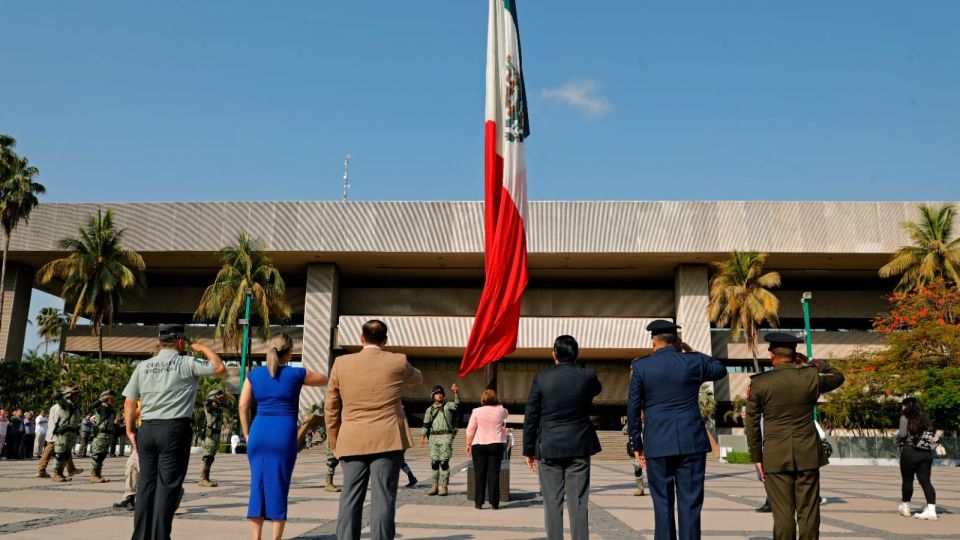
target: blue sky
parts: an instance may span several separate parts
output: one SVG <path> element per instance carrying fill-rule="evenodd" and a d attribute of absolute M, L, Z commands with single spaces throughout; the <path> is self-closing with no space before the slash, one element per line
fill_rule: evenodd
<path fill-rule="evenodd" d="M 482 138 L 486 5 L 482 0 L 417 3 L 389 1 L 323 2 L 170 1 L 150 4 L 114 1 L 65 1 L 0 3 L 4 42 L 0 50 L 0 131 L 17 137 L 20 151 L 39 167 L 51 201 L 262 200 L 339 199 L 344 152 L 351 152 L 352 200 L 482 200 Z M 960 39 L 960 3 L 943 0 L 919 4 L 890 1 L 726 2 L 521 0 L 518 5 L 532 132 L 527 142 L 530 200 L 723 199 L 901 200 L 960 199 Z"/>

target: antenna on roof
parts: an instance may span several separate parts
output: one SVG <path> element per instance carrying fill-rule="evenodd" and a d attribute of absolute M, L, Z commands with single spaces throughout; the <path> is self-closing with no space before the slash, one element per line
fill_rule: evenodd
<path fill-rule="evenodd" d="M 344 160 L 343 187 L 342 198 L 342 202 L 347 202 L 348 198 L 350 185 L 349 180 L 349 176 L 350 154 L 346 152 Z"/>

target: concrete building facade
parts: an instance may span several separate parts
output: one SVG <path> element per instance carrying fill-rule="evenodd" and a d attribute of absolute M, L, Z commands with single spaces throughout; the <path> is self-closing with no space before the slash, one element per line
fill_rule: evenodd
<path fill-rule="evenodd" d="M 709 322 L 706 311 L 711 262 L 722 260 L 732 249 L 768 252 L 767 269 L 781 272 L 781 328 L 802 329 L 800 294 L 813 292 L 815 356 L 824 358 L 846 356 L 857 350 L 884 346 L 878 335 L 869 332 L 871 318 L 884 308 L 895 281 L 878 279 L 877 271 L 897 248 L 909 242 L 899 223 L 916 218 L 916 203 L 714 202 L 532 202 L 528 227 L 530 283 L 524 298 L 517 353 L 499 363 L 499 389 L 506 403 L 522 404 L 533 374 L 547 366 L 554 336 L 572 334 L 581 342 L 583 360 L 599 372 L 605 388 L 599 406 L 621 407 L 625 402 L 630 360 L 650 351 L 643 327 L 654 318 L 674 318 L 683 328 L 683 338 L 696 349 L 726 360 L 734 374 L 716 388 L 721 402 L 744 392 L 751 355 L 745 345 Z M 105 331 L 104 348 L 111 355 L 146 356 L 154 352 L 157 323 L 190 322 L 199 298 L 220 266 L 215 252 L 230 243 L 241 228 L 260 240 L 284 277 L 294 316 L 284 326 L 296 339 L 296 354 L 311 368 L 326 372 L 336 355 L 358 350 L 361 324 L 372 317 L 385 320 L 390 328 L 390 348 L 406 353 L 425 374 L 425 387 L 453 383 L 483 285 L 483 215 L 481 202 L 266 202 L 256 203 L 44 204 L 13 234 L 7 280 L 3 285 L 6 302 L 0 345 L 6 359 L 20 358 L 34 271 L 42 264 L 64 255 L 56 241 L 74 234 L 99 207 L 113 209 L 118 224 L 126 229 L 125 247 L 138 251 L 147 263 L 148 293 L 123 304 L 114 327 Z M 86 327 L 68 332 L 66 351 L 86 354 L 97 350 L 97 341 Z M 479 396 L 487 381 L 477 372 L 460 382 L 466 396 Z M 212 343 L 213 327 L 194 325 L 188 332 Z M 321 390 L 304 391 L 303 407 L 321 400 Z M 410 391 L 409 400 L 426 399 L 423 388 Z M 253 355 L 263 355 L 263 343 L 254 339 Z"/>

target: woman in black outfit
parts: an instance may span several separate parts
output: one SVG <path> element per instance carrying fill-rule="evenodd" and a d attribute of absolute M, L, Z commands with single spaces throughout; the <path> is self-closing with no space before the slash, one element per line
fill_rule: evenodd
<path fill-rule="evenodd" d="M 901 404 L 901 415 L 897 442 L 900 447 L 900 468 L 902 479 L 902 501 L 899 508 L 900 514 L 908 518 L 911 514 L 910 502 L 912 497 L 914 476 L 916 477 L 924 493 L 927 504 L 923 511 L 913 515 L 917 519 L 936 520 L 936 493 L 930 479 L 933 460 L 933 450 L 915 447 L 924 433 L 932 430 L 932 423 L 924 412 L 915 398 L 910 397 L 903 400 Z"/>

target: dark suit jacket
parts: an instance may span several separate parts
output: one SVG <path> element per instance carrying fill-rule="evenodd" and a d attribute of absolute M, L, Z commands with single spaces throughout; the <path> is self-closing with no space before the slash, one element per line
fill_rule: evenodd
<path fill-rule="evenodd" d="M 704 382 L 715 381 L 726 377 L 727 371 L 721 362 L 701 353 L 684 353 L 671 346 L 658 349 L 652 355 L 633 361 L 628 403 L 628 421 L 630 436 L 635 449 L 644 451 L 646 457 L 652 458 L 710 452 L 711 448 L 698 405 L 699 389 Z M 641 429 L 641 410 L 645 416 Z"/>
<path fill-rule="evenodd" d="M 590 420 L 589 413 L 593 398 L 600 393 L 602 386 L 595 372 L 589 369 L 579 367 L 572 363 L 559 363 L 555 367 L 534 376 L 525 410 L 523 448 L 523 456 L 551 459 L 586 457 L 599 452 L 601 447 L 593 425 Z"/>
<path fill-rule="evenodd" d="M 814 425 L 813 411 L 820 394 L 828 392 L 842 385 L 845 377 L 832 367 L 822 364 L 820 368 L 811 365 L 781 364 L 766 372 L 751 377 L 745 428 L 751 459 L 755 463 L 762 463 L 765 472 L 799 471 L 816 469 L 828 463 Z M 760 429 L 761 415 L 763 419 L 763 431 L 762 436 Z"/>

